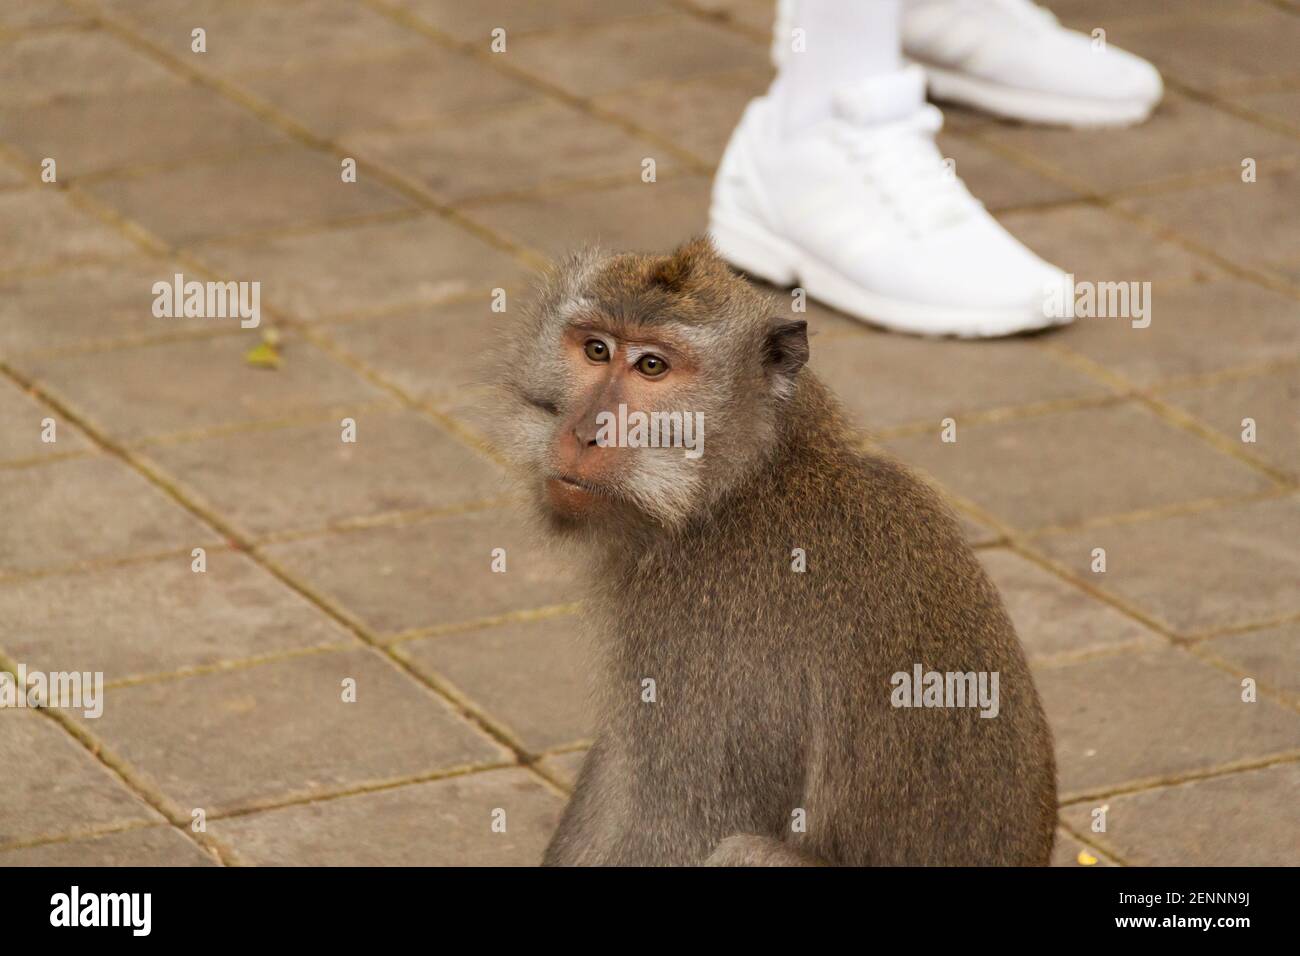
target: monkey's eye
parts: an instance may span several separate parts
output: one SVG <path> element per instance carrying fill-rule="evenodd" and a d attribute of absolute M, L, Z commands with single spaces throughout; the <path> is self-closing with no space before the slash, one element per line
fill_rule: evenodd
<path fill-rule="evenodd" d="M 610 355 L 608 346 L 601 339 L 591 338 L 586 341 L 584 347 L 584 351 L 588 359 L 594 362 L 608 362 Z"/>
<path fill-rule="evenodd" d="M 647 354 L 640 358 L 634 366 L 640 373 L 650 378 L 662 376 L 669 369 L 666 361 L 659 357 L 651 354 Z"/>

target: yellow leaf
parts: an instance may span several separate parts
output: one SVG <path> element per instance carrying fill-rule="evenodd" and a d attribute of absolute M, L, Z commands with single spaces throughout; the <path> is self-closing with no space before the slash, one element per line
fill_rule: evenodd
<path fill-rule="evenodd" d="M 245 355 L 245 359 L 248 364 L 257 367 L 274 369 L 279 367 L 281 358 L 274 345 L 268 342 L 263 342 L 249 350 Z"/>
<path fill-rule="evenodd" d="M 1098 859 L 1090 854 L 1085 850 L 1081 850 L 1077 856 L 1077 861 L 1080 865 L 1091 866 L 1097 863 Z"/>

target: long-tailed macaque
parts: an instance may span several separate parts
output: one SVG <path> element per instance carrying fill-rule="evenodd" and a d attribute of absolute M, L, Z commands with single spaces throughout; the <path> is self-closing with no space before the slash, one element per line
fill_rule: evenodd
<path fill-rule="evenodd" d="M 832 396 L 805 366 L 809 351 L 805 322 L 775 317 L 770 299 L 728 269 L 703 238 L 664 256 L 577 253 L 550 270 L 535 305 L 501 342 L 504 443 L 550 536 L 577 546 L 588 568 L 587 614 L 594 641 L 597 735 L 544 862 L 553 865 L 1042 865 L 1049 861 L 1057 812 L 1052 739 L 1016 635 L 999 598 L 948 510 L 925 485 L 888 457 L 862 453 Z"/>

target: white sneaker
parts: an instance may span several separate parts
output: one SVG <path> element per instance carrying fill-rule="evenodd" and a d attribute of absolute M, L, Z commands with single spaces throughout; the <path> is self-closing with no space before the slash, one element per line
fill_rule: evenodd
<path fill-rule="evenodd" d="M 1061 26 L 1053 14 L 1027 0 L 903 0 L 902 39 L 904 53 L 926 69 L 933 99 L 958 103 L 1011 119 L 1040 123 L 1073 126 L 1129 125 L 1146 119 L 1164 94 L 1159 72 L 1146 60 Z M 779 68 L 790 55 L 789 41 L 796 17 L 795 0 L 779 0 L 771 50 L 773 63 Z"/>
<path fill-rule="evenodd" d="M 1062 27 L 1054 15 L 1027 0 L 908 0 L 903 4 L 902 31 L 904 55 L 925 67 L 933 99 L 959 103 L 1004 117 L 1031 122 L 1072 126 L 1125 125 L 1144 121 L 1162 97 L 1163 87 L 1159 73 L 1149 62 L 1094 38 Z"/>
<path fill-rule="evenodd" d="M 778 135 L 768 99 L 752 100 L 731 138 L 713 184 L 709 229 L 720 252 L 733 266 L 781 286 L 801 284 L 808 295 L 864 320 L 907 333 L 991 338 L 1069 321 L 1047 313 L 1047 290 L 1058 290 L 1064 280 L 1062 272 L 1040 259 L 1004 230 L 946 166 L 933 140 L 943 120 L 937 109 L 923 104 L 924 77 L 916 66 L 896 73 L 872 78 L 837 95 L 834 116 L 789 139 Z"/>

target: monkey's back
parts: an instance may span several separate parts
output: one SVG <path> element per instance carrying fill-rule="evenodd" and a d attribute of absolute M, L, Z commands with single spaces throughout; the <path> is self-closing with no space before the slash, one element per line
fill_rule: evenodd
<path fill-rule="evenodd" d="M 957 521 L 933 492 L 894 461 L 864 455 L 844 469 L 844 479 L 805 518 L 808 533 L 824 535 L 826 554 L 818 561 L 810 554 L 802 627 L 821 657 L 808 681 L 817 688 L 810 727 L 826 731 L 826 746 L 814 747 L 808 815 L 825 806 L 830 825 L 809 837 L 819 850 L 842 862 L 882 864 L 1045 864 L 1050 856 L 1056 816 L 1055 768 L 1051 737 L 1022 649 L 995 587 L 966 543 Z M 898 707 L 898 674 L 912 681 L 920 674 L 974 674 L 976 681 L 998 675 L 996 716 L 984 717 L 979 706 Z M 801 585 L 787 583 L 788 618 L 792 623 Z M 863 821 L 869 821 L 872 840 L 861 842 Z"/>

